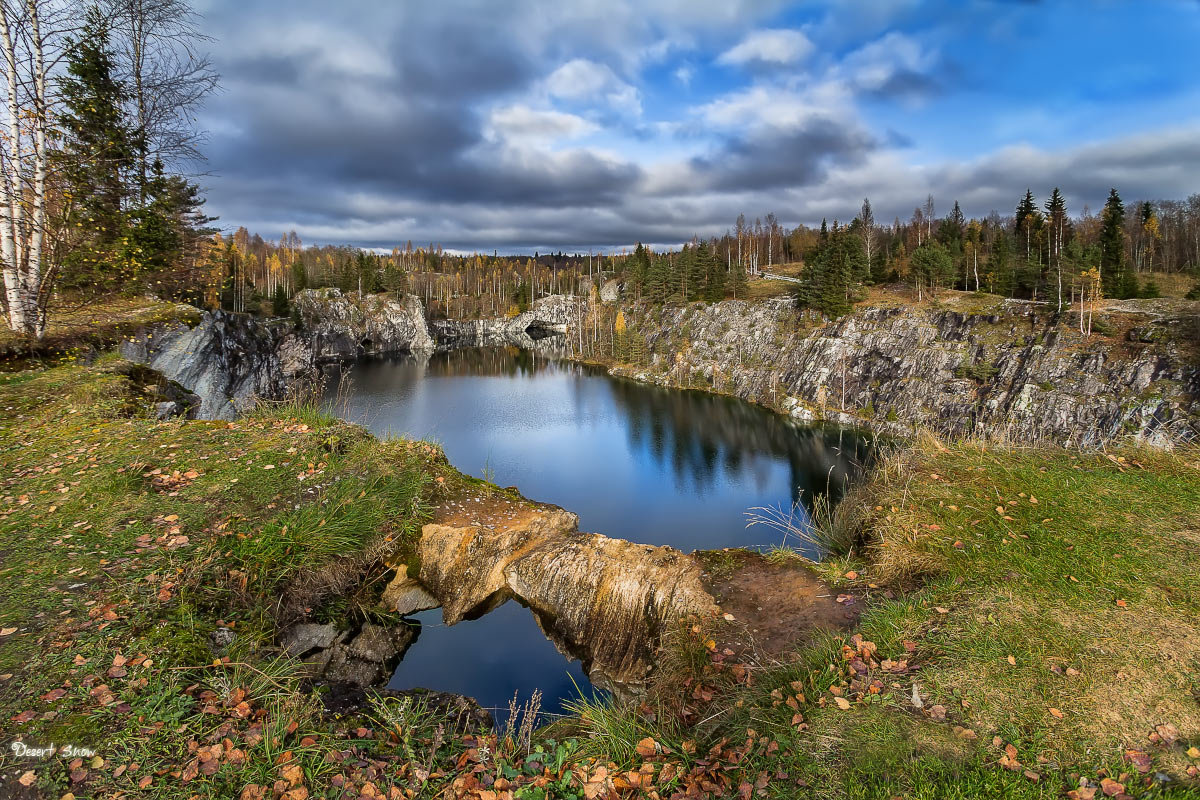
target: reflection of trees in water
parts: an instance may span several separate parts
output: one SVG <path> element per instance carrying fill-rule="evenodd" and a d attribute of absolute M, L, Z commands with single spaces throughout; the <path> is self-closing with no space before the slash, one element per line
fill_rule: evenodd
<path fill-rule="evenodd" d="M 870 455 L 871 442 L 860 434 L 841 429 L 803 427 L 780 415 L 739 400 L 693 391 L 661 389 L 623 380 L 612 381 L 612 395 L 628 416 L 630 440 L 634 445 L 649 451 L 661 463 L 669 463 L 679 481 L 688 483 L 700 493 L 716 484 L 721 471 L 732 476 L 754 469 L 759 458 L 764 456 L 785 461 L 791 470 L 792 502 L 801 499 L 809 506 L 814 496 L 830 492 L 836 501 Z"/>
<path fill-rule="evenodd" d="M 761 407 L 732 398 L 695 391 L 666 389 L 617 378 L 606 381 L 617 406 L 626 415 L 630 442 L 672 470 L 678 483 L 701 495 L 717 485 L 722 475 L 747 477 L 763 486 L 775 460 L 786 462 L 790 471 L 791 500 L 811 505 L 814 496 L 830 492 L 837 500 L 871 454 L 871 442 L 860 434 L 842 429 L 806 427 Z M 493 346 L 445 351 L 410 359 L 423 376 L 494 376 L 533 377 L 550 372 L 604 376 L 602 370 L 562 361 L 541 353 L 513 346 Z M 363 382 L 368 392 L 382 392 L 398 397 L 413 380 L 414 374 L 382 372 Z M 385 376 L 397 385 L 384 387 Z M 575 395 L 580 403 L 587 403 L 583 395 Z"/>

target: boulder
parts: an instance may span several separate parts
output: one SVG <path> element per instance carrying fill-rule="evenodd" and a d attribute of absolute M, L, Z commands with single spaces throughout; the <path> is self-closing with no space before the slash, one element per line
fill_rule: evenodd
<path fill-rule="evenodd" d="M 408 625 L 399 625 L 389 629 L 372 623 L 365 623 L 347 648 L 350 655 L 356 658 L 371 662 L 383 664 L 395 658 L 404 652 L 414 639 L 414 634 Z"/>
<path fill-rule="evenodd" d="M 331 648 L 337 638 L 337 631 L 332 624 L 301 623 L 293 626 L 285 632 L 281 640 L 281 648 L 290 655 L 300 657 L 314 650 Z"/>
<path fill-rule="evenodd" d="M 607 303 L 618 301 L 620 296 L 620 282 L 616 279 L 611 279 L 603 282 L 599 294 L 601 301 Z"/>

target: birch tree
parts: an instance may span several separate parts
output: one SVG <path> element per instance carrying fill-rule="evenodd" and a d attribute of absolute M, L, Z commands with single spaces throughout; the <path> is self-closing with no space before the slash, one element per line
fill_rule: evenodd
<path fill-rule="evenodd" d="M 44 333 L 46 303 L 54 268 L 46 264 L 47 222 L 48 141 L 57 98 L 52 92 L 52 74 L 66 53 L 68 38 L 79 20 L 72 3 L 58 0 L 0 0 L 0 48 L 3 54 L 5 128 L 0 146 L 0 258 L 5 288 L 5 311 L 9 326 L 15 331 L 39 337 Z"/>
<path fill-rule="evenodd" d="M 122 79 L 129 87 L 130 113 L 139 141 L 140 202 L 144 202 L 148 177 L 156 160 L 168 166 L 176 166 L 183 162 L 199 162 L 202 158 L 199 149 L 203 135 L 194 125 L 194 116 L 204 99 L 217 88 L 218 78 L 207 55 L 197 48 L 212 40 L 200 30 L 198 17 L 185 0 L 107 0 L 106 9 L 122 61 Z"/>

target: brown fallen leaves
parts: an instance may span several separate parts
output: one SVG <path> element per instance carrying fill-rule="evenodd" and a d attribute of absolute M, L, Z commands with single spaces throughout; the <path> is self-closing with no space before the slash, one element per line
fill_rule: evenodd
<path fill-rule="evenodd" d="M 187 486 L 201 474 L 195 470 L 189 470 L 181 472 L 180 470 L 167 471 L 160 468 L 143 471 L 143 477 L 150 483 L 152 490 L 172 496 L 178 495 L 180 489 Z"/>

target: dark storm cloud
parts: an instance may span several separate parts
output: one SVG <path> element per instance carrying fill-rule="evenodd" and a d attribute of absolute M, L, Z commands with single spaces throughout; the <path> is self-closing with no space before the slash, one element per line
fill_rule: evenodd
<path fill-rule="evenodd" d="M 869 135 L 855 126 L 829 118 L 815 118 L 805 122 L 801 128 L 785 132 L 771 131 L 730 139 L 717 153 L 692 160 L 692 165 L 711 189 L 737 191 L 750 187 L 767 190 L 783 187 L 807 187 L 821 179 L 830 164 L 851 164 L 860 162 L 876 145 Z"/>

